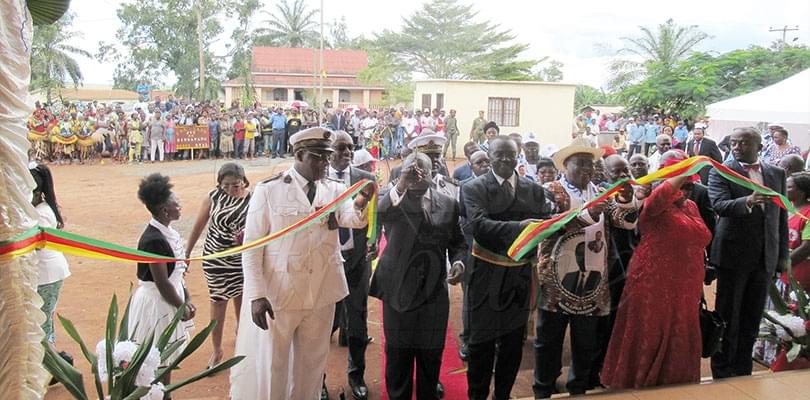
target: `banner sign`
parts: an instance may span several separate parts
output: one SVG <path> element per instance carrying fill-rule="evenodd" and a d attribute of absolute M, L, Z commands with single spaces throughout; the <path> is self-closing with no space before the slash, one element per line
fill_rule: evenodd
<path fill-rule="evenodd" d="M 178 150 L 201 149 L 208 149 L 210 146 L 210 139 L 209 130 L 207 125 L 196 125 L 192 126 L 182 125 L 176 125 L 174 131 L 175 131 L 176 149 Z"/>

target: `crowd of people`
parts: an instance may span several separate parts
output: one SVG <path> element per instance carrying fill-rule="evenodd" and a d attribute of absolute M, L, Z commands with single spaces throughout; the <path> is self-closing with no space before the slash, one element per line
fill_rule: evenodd
<path fill-rule="evenodd" d="M 57 163 L 84 163 L 108 157 L 121 163 L 168 161 L 195 158 L 252 159 L 258 157 L 274 158 L 291 156 L 290 136 L 303 129 L 318 126 L 335 130 L 343 130 L 350 134 L 358 145 L 367 149 L 375 159 L 395 159 L 411 139 L 419 135 L 425 129 L 448 135 L 449 141 L 445 149 L 455 158 L 455 140 L 459 132 L 454 109 L 447 116 L 444 110 L 406 111 L 403 107 L 375 110 L 362 108 L 326 110 L 303 108 L 294 102 L 286 107 L 264 107 L 258 102 L 243 108 L 235 100 L 228 109 L 220 102 L 191 102 L 175 99 L 171 94 L 165 101 L 156 96 L 155 101 L 135 103 L 130 111 L 125 111 L 122 103 L 86 102 L 60 102 L 42 105 L 38 101 L 28 121 L 29 139 L 32 144 L 31 159 Z M 208 131 L 207 146 L 192 153 L 193 149 L 179 149 L 175 130 L 179 126 L 205 126 Z"/>
<path fill-rule="evenodd" d="M 465 162 L 448 169 L 459 134 L 455 111 L 345 110 L 325 114 L 320 122 L 293 109 L 225 111 L 212 106 L 171 104 L 171 99 L 113 121 L 117 111 L 100 106 L 83 113 L 113 138 L 127 132 L 117 146 L 100 143 L 119 157 L 122 143 L 133 161 L 140 155 L 131 132 L 144 132 L 153 154 L 171 134 L 166 120 L 208 124 L 212 144 L 208 157 L 294 157 L 290 168 L 252 187 L 238 162 L 223 164 L 215 186 L 203 201 L 186 241 L 169 224 L 180 217 L 180 208 L 168 176 L 153 174 L 143 180 L 137 194 L 152 216 L 139 242 L 139 249 L 184 260 L 203 234 L 205 255 L 260 238 L 300 221 L 334 200 L 348 186 L 366 179 L 374 182 L 322 221 L 244 254 L 206 261 L 203 266 L 212 305 L 210 319 L 218 320 L 210 366 L 223 359 L 222 330 L 228 302 L 233 299 L 239 325 L 235 353 L 247 356 L 231 372 L 231 396 L 235 399 L 330 398 L 325 384 L 326 360 L 332 335 L 339 330 L 339 342 L 348 347 L 347 378 L 354 398 L 367 399 L 370 391 L 365 381 L 365 354 L 368 343 L 368 295 L 382 300 L 385 343 L 385 390 L 390 399 L 441 398 L 444 391 L 439 375 L 451 306 L 448 285 L 461 285 L 463 296 L 459 357 L 467 363 L 468 398 L 487 399 L 494 381 L 493 399 L 509 399 L 520 365 L 528 329 L 534 329 L 534 397 L 547 398 L 557 392 L 566 332 L 570 335 L 571 364 L 565 390 L 577 396 L 597 387 L 616 389 L 699 382 L 702 341 L 698 313 L 705 286 L 717 280 L 716 309 L 728 325 L 720 352 L 712 355 L 712 374 L 716 379 L 749 375 L 768 285 L 792 262 L 795 276 L 807 287 L 810 230 L 799 215 L 790 217 L 768 197 L 734 184 L 709 166 L 693 176 L 674 177 L 646 186 L 625 184 L 617 194 L 589 207 L 519 261 L 505 257 L 511 245 L 528 224 L 578 208 L 621 179 L 641 177 L 694 155 L 704 155 L 789 198 L 804 216 L 810 214 L 810 181 L 802 156 L 781 124 L 772 123 L 764 134 L 752 127 L 737 128 L 718 144 L 705 136 L 705 121 L 693 124 L 673 116 L 593 116 L 590 109 L 575 118 L 571 144 L 541 143 L 536 135 L 501 134 L 499 126 L 480 112 L 463 147 Z M 183 262 L 139 265 L 129 325 L 149 330 L 189 299 L 182 280 Z M 59 218 L 58 208 L 49 201 L 48 178 L 40 178 L 34 200 L 53 226 Z M 376 173 L 376 161 L 395 156 L 403 160 L 382 183 Z M 372 246 L 365 243 L 369 220 L 378 220 L 382 238 Z M 51 282 L 43 282 L 43 296 L 50 313 L 59 293 Z M 369 217 L 368 202 L 374 191 L 380 192 L 376 218 Z M 613 134 L 613 143 L 599 146 L 596 131 Z M 58 120 L 82 120 L 70 108 Z M 192 320 L 197 309 L 189 305 L 183 320 Z M 40 176 L 48 168 L 40 164 L 31 172 Z M 49 121 L 46 107 L 34 112 Z M 64 145 L 53 154 L 67 154 Z"/>

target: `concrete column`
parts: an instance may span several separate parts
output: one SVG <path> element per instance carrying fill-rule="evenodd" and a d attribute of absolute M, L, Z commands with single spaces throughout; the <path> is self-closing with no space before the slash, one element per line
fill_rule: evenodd
<path fill-rule="evenodd" d="M 339 108 L 339 89 L 332 89 L 332 100 L 333 108 L 335 109 Z"/>
<path fill-rule="evenodd" d="M 368 89 L 364 89 L 363 92 L 363 104 L 365 107 L 369 107 L 370 97 L 370 92 Z"/>
<path fill-rule="evenodd" d="M 287 99 L 288 101 L 292 101 L 295 100 L 294 88 L 287 88 Z"/>
<path fill-rule="evenodd" d="M 255 99 L 261 103 L 264 103 L 263 90 L 263 88 L 259 87 L 255 87 Z"/>
<path fill-rule="evenodd" d="M 233 99 L 233 88 L 231 87 L 225 87 L 225 103 L 226 107 L 230 107 L 230 105 Z"/>

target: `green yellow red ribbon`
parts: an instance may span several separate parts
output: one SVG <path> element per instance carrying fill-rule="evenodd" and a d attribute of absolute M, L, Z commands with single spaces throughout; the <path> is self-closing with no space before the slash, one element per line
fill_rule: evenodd
<path fill-rule="evenodd" d="M 166 262 L 179 261 L 179 259 L 154 254 L 126 247 L 80 235 L 55 229 L 39 227 L 34 227 L 12 239 L 0 243 L 0 259 L 13 258 L 27 253 L 36 249 L 50 249 L 77 256 L 105 260 L 131 262 Z M 203 256 L 192 257 L 189 261 L 214 259 L 239 253 L 265 245 L 286 235 L 300 231 L 320 221 L 336 210 L 344 202 L 352 198 L 366 186 L 374 182 L 367 180 L 363 180 L 354 184 L 332 201 L 305 218 L 289 226 L 258 239 L 220 252 Z M 376 227 L 376 214 L 369 213 L 368 221 Z M 376 209 L 376 193 L 369 202 L 369 207 Z"/>
<path fill-rule="evenodd" d="M 785 196 L 757 183 L 722 164 L 704 156 L 695 156 L 659 170 L 636 180 L 624 179 L 615 183 L 595 198 L 579 207 L 558 215 L 550 219 L 531 223 L 522 231 L 510 247 L 508 251 L 508 257 L 514 260 L 519 260 L 546 238 L 561 229 L 583 210 L 601 202 L 611 196 L 627 183 L 641 185 L 645 185 L 657 181 L 682 176 L 694 175 L 706 167 L 714 167 L 721 176 L 731 182 L 756 192 L 770 197 L 775 204 L 793 214 L 801 215 Z"/>

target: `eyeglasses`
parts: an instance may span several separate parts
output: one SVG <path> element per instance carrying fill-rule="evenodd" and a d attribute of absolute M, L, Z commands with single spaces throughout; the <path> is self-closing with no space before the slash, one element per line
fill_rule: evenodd
<path fill-rule="evenodd" d="M 326 162 L 328 162 L 331 153 L 317 153 L 307 150 L 303 150 L 307 153 L 312 157 L 319 161 Z"/>
<path fill-rule="evenodd" d="M 334 148 L 336 151 L 341 152 L 348 150 L 353 150 L 353 146 L 348 144 L 339 144 L 334 147 Z"/>

